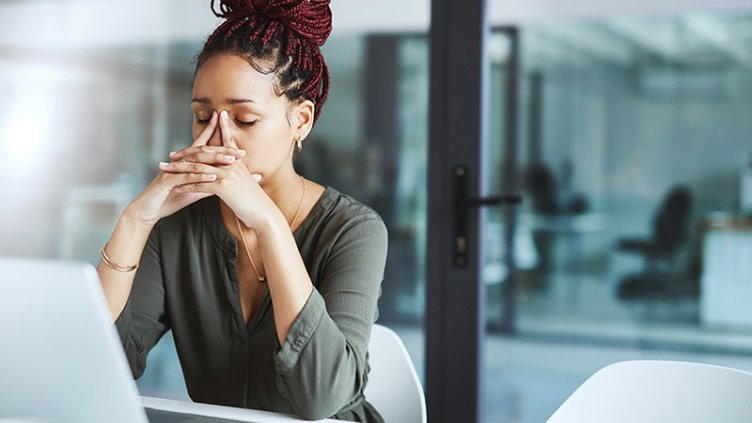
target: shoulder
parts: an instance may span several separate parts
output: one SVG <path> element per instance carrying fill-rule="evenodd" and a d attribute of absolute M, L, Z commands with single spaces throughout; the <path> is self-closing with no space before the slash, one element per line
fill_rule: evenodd
<path fill-rule="evenodd" d="M 327 203 L 324 219 L 325 226 L 332 230 L 336 230 L 340 236 L 350 237 L 355 236 L 361 236 L 378 237 L 386 239 L 387 235 L 387 229 L 382 219 L 378 213 L 370 207 L 362 203 L 348 195 L 342 193 L 331 187 L 328 187 L 321 200 Z"/>
<path fill-rule="evenodd" d="M 316 220 L 315 227 L 310 234 L 314 247 L 315 254 L 319 254 L 319 259 L 313 260 L 321 264 L 322 275 L 332 275 L 352 271 L 356 272 L 360 275 L 379 275 L 383 273 L 388 247 L 388 235 L 386 226 L 379 214 L 370 207 L 329 187 L 322 198 L 321 214 Z"/>
<path fill-rule="evenodd" d="M 310 260 L 317 262 L 327 263 L 338 258 L 346 260 L 354 254 L 365 257 L 377 258 L 386 255 L 388 236 L 386 226 L 378 213 L 371 208 L 349 196 L 340 192 L 333 188 L 328 187 L 306 220 L 308 225 L 299 233 L 299 245 L 303 253 L 312 255 Z"/>

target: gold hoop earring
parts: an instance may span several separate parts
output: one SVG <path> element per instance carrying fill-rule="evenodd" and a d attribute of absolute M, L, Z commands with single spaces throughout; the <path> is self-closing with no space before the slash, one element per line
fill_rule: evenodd
<path fill-rule="evenodd" d="M 302 152 L 302 141 L 299 139 L 297 139 L 296 142 L 297 150 L 299 153 Z"/>

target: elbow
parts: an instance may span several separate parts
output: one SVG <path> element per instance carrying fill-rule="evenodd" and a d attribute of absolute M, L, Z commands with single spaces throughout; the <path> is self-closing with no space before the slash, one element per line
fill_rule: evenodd
<path fill-rule="evenodd" d="M 300 417 L 306 420 L 319 420 L 331 418 L 333 416 L 343 407 L 332 401 L 326 401 L 326 399 L 314 399 L 309 403 L 301 406 L 299 411 Z"/>
<path fill-rule="evenodd" d="M 327 388 L 318 390 L 312 395 L 306 395 L 304 400 L 297 403 L 298 412 L 303 419 L 308 420 L 318 420 L 331 418 L 358 399 L 358 392 L 361 392 L 361 385 L 362 377 L 358 377 L 358 381 L 354 383 L 352 380 L 330 380 L 326 383 L 319 384 Z"/>
<path fill-rule="evenodd" d="M 353 400 L 349 396 L 335 392 L 336 389 L 325 390 L 319 394 L 313 395 L 298 403 L 298 412 L 300 417 L 306 420 L 319 420 L 331 418 L 348 405 Z"/>
<path fill-rule="evenodd" d="M 312 392 L 307 389 L 303 390 L 294 389 L 290 389 L 290 386 L 285 383 L 278 386 L 283 397 L 289 400 L 299 418 L 306 420 L 319 420 L 331 418 L 346 406 L 352 399 L 337 390 L 336 386 L 322 385 L 327 387 Z"/>

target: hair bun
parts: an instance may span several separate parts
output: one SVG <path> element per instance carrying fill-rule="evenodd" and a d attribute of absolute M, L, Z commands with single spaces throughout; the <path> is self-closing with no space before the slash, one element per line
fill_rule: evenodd
<path fill-rule="evenodd" d="M 215 10 L 215 0 L 212 0 L 211 5 L 212 10 L 216 16 L 229 20 L 240 19 L 255 14 L 283 22 L 305 39 L 309 40 L 319 46 L 324 45 L 332 30 L 332 14 L 329 5 L 331 0 L 219 0 L 219 10 Z"/>

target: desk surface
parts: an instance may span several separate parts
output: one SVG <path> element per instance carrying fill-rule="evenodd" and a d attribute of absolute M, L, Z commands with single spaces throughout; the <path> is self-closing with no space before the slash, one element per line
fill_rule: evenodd
<path fill-rule="evenodd" d="M 232 420 L 242 422 L 265 423 L 290 423 L 311 422 L 287 415 L 265 411 L 224 406 L 197 403 L 166 399 L 142 396 L 142 403 L 144 407 L 163 411 Z M 340 423 L 343 421 L 327 419 L 318 422 Z"/>
<path fill-rule="evenodd" d="M 608 229 L 607 221 L 608 217 L 605 213 L 562 214 L 546 215 L 535 213 L 522 213 L 520 216 L 520 223 L 526 225 L 534 230 L 540 230 L 561 233 L 573 233 L 600 232 Z"/>
<path fill-rule="evenodd" d="M 752 230 L 752 218 L 726 217 L 710 217 L 702 220 L 701 227 L 705 230 L 718 230 L 741 231 L 748 231 Z"/>

